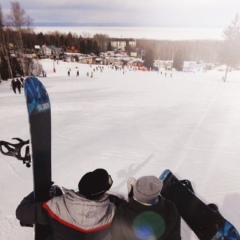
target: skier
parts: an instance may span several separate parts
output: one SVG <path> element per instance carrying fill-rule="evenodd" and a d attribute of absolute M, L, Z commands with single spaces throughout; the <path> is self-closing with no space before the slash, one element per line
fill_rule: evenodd
<path fill-rule="evenodd" d="M 106 193 L 111 187 L 113 182 L 111 177 L 105 169 L 96 169 L 95 171 L 86 173 L 80 180 L 78 186 L 78 192 L 71 190 L 64 189 L 65 194 L 53 198 L 45 202 L 34 203 L 33 192 L 24 198 L 16 210 L 16 215 L 21 224 L 27 225 L 34 224 L 42 224 L 51 226 L 53 234 L 53 239 L 60 240 L 90 239 L 93 240 L 111 240 L 110 226 L 117 206 L 126 201 L 113 195 Z"/>
<path fill-rule="evenodd" d="M 164 199 L 160 194 L 163 184 L 161 180 L 154 176 L 143 176 L 134 183 L 129 195 L 130 197 L 129 202 L 121 205 L 116 211 L 112 225 L 112 240 L 131 240 L 136 239 L 173 240 L 181 240 L 180 231 L 180 216 L 175 204 L 170 201 Z"/>
<path fill-rule="evenodd" d="M 22 85 L 21 81 L 17 78 L 15 83 L 16 85 L 17 90 L 18 89 L 19 94 L 21 94 L 21 89 Z"/>
<path fill-rule="evenodd" d="M 20 79 L 21 83 L 22 88 L 24 85 L 24 79 L 22 75 Z"/>
<path fill-rule="evenodd" d="M 12 89 L 15 94 L 16 94 L 16 86 L 17 88 L 16 84 L 16 80 L 14 79 L 12 79 L 11 84 Z"/>

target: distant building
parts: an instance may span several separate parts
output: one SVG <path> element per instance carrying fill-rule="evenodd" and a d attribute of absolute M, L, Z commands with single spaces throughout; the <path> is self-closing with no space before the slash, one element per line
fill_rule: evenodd
<path fill-rule="evenodd" d="M 184 61 L 183 64 L 183 71 L 186 72 L 199 72 L 203 71 L 203 65 L 200 63 L 192 61 Z"/>
<path fill-rule="evenodd" d="M 71 46 L 72 47 L 68 47 L 66 50 L 67 53 L 80 53 L 80 52 L 75 46 Z"/>
<path fill-rule="evenodd" d="M 173 66 L 173 61 L 171 60 L 155 60 L 154 63 L 154 67 L 159 68 L 157 69 L 164 68 L 166 70 L 172 70 Z"/>
<path fill-rule="evenodd" d="M 40 52 L 43 56 L 50 57 L 54 57 L 58 59 L 60 54 L 62 53 L 62 48 L 58 48 L 54 46 L 50 46 L 42 45 L 42 46 L 39 51 L 39 54 Z"/>
<path fill-rule="evenodd" d="M 134 48 L 136 47 L 136 40 L 132 38 L 111 38 L 111 47 L 114 49 L 122 49 L 123 51 L 125 50 L 127 45 L 129 45 L 129 47 Z"/>

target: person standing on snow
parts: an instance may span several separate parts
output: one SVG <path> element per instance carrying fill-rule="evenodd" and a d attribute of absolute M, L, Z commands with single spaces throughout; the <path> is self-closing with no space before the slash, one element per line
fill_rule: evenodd
<path fill-rule="evenodd" d="M 21 91 L 22 84 L 19 78 L 17 78 L 16 81 L 16 87 L 18 90 L 18 91 L 20 95 Z"/>
<path fill-rule="evenodd" d="M 53 240 L 77 240 L 81 239 L 92 240 L 111 240 L 110 227 L 117 206 L 119 206 L 123 200 L 114 195 L 106 193 L 111 187 L 113 182 L 107 171 L 103 169 L 96 169 L 95 171 L 86 173 L 80 180 L 78 186 L 78 192 L 71 190 L 65 190 L 65 194 L 53 198 L 45 202 L 34 203 L 33 193 L 24 198 L 16 210 L 16 217 L 19 219 L 21 224 L 27 225 L 34 224 L 41 224 L 48 225 L 52 228 Z"/>
<path fill-rule="evenodd" d="M 22 75 L 20 79 L 21 83 L 21 87 L 24 87 L 24 79 Z"/>
<path fill-rule="evenodd" d="M 181 240 L 180 229 L 180 215 L 174 203 L 163 198 L 160 194 L 163 184 L 161 180 L 154 176 L 143 176 L 136 181 L 133 185 L 133 187 L 130 193 L 130 198 L 128 203 L 124 203 L 117 209 L 113 220 L 111 232 L 112 232 L 112 240 L 147 240 L 151 239 L 158 240 Z"/>
<path fill-rule="evenodd" d="M 16 80 L 14 79 L 12 79 L 11 83 L 11 87 L 14 93 L 16 93 L 16 88 L 17 88 L 16 84 Z"/>

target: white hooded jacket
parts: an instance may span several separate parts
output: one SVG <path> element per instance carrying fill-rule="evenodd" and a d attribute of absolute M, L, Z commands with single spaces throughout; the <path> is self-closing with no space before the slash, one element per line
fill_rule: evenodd
<path fill-rule="evenodd" d="M 99 229 L 107 227 L 111 224 L 115 212 L 115 208 L 114 204 L 109 202 L 107 193 L 99 200 L 89 200 L 81 196 L 77 193 L 72 190 L 68 190 L 65 194 L 59 197 L 56 197 L 44 203 L 43 207 L 44 207 L 52 218 L 68 226 L 80 231 L 85 232 L 93 232 Z"/>
<path fill-rule="evenodd" d="M 55 197 L 43 203 L 44 202 L 35 203 L 34 198 L 32 193 L 25 197 L 16 209 L 16 215 L 20 222 L 26 225 L 29 224 L 40 224 L 49 225 L 52 230 L 52 235 L 51 239 L 58 240 L 111 240 L 110 226 L 115 213 L 116 207 L 109 199 L 109 196 L 106 192 L 100 200 L 90 200 L 83 197 L 74 191 L 72 190 L 65 190 L 65 194 L 58 197 Z"/>

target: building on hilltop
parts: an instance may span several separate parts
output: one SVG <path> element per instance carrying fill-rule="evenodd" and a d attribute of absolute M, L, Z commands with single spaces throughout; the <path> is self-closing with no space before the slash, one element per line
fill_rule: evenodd
<path fill-rule="evenodd" d="M 48 58 L 52 58 L 50 57 L 54 58 L 59 59 L 59 56 L 62 52 L 62 48 L 58 48 L 52 45 L 53 46 L 47 46 L 44 44 L 45 45 L 41 45 L 43 46 L 39 48 L 37 44 L 35 47 L 35 50 L 37 55 L 41 58 L 47 57 Z"/>
<path fill-rule="evenodd" d="M 136 48 L 136 40 L 132 38 L 111 38 L 110 43 L 111 43 L 111 47 L 114 49 L 121 49 L 125 51 L 128 45 L 131 48 Z"/>
<path fill-rule="evenodd" d="M 65 52 L 70 53 L 80 53 L 80 51 L 74 46 L 70 46 L 72 47 L 68 47 Z"/>
<path fill-rule="evenodd" d="M 183 64 L 183 70 L 181 71 L 188 72 L 202 72 L 204 67 L 203 68 L 203 64 L 197 62 L 191 61 L 184 61 Z"/>

